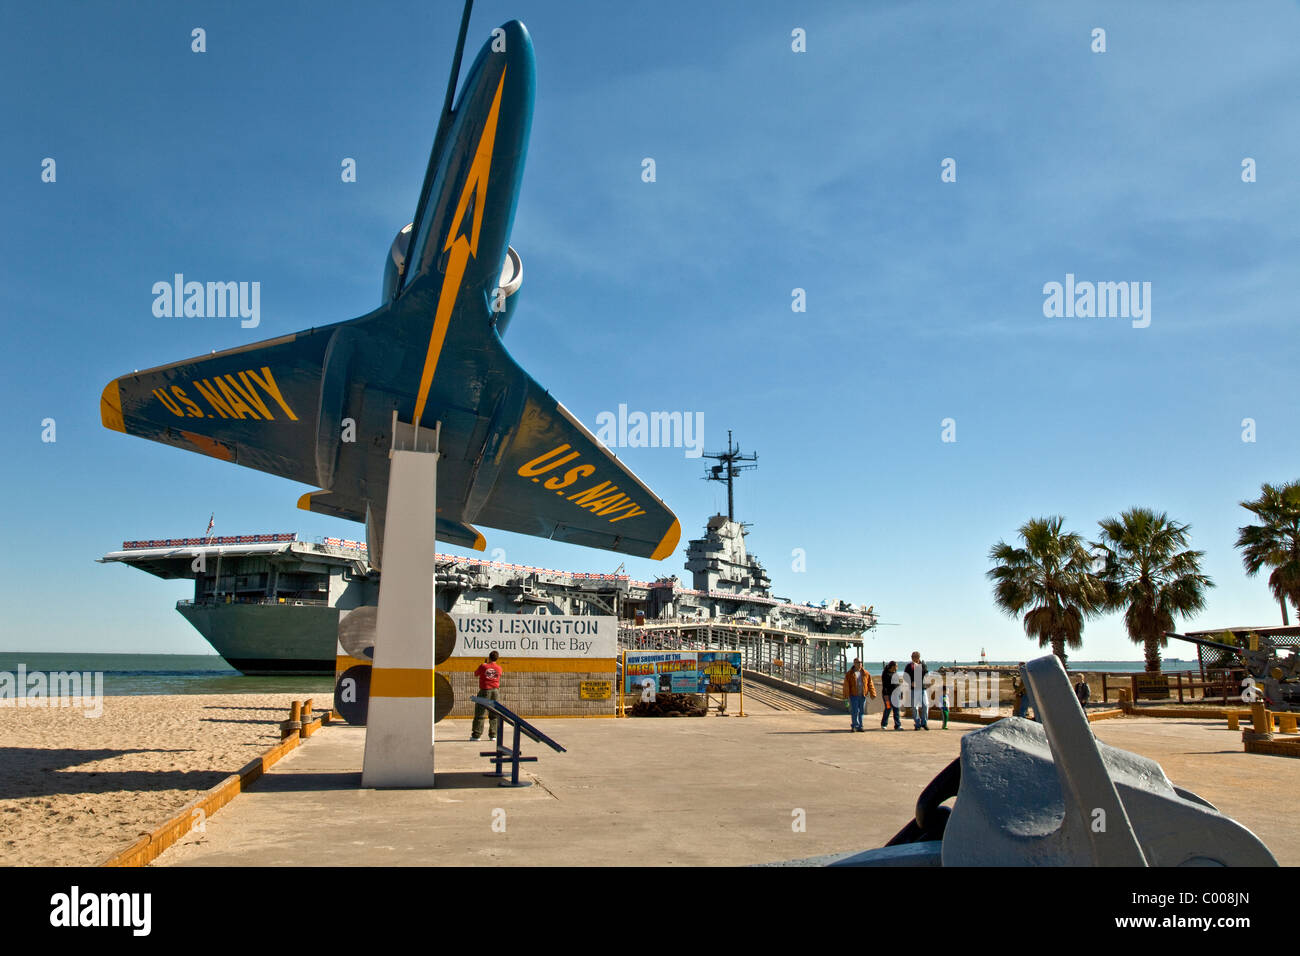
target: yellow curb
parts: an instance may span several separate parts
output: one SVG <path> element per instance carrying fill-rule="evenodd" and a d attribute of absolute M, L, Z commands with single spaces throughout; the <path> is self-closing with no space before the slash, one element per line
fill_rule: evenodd
<path fill-rule="evenodd" d="M 149 864 L 190 831 L 198 821 L 205 821 L 261 776 L 283 757 L 299 745 L 300 737 L 295 735 L 284 740 L 247 764 L 238 772 L 227 777 L 187 804 L 177 813 L 156 829 L 107 859 L 100 865 L 106 867 L 137 867 Z M 319 720 L 311 722 L 319 725 Z"/>

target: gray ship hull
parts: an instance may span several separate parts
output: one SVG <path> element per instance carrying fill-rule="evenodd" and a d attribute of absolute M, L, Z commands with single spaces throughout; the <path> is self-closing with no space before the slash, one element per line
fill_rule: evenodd
<path fill-rule="evenodd" d="M 339 609 L 323 605 L 286 604 L 179 604 L 177 609 L 231 666 L 249 676 L 334 675 Z"/>

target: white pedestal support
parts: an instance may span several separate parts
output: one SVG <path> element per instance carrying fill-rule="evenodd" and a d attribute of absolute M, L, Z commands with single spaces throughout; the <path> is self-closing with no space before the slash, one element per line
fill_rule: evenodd
<path fill-rule="evenodd" d="M 434 595 L 437 451 L 397 450 L 405 442 L 395 439 L 391 460 L 382 549 L 382 569 L 375 649 L 368 708 L 362 787 L 426 788 L 434 786 L 434 709 L 435 613 Z M 410 426 L 395 422 L 395 432 L 405 431 L 411 447 L 419 447 L 418 435 L 411 435 Z M 434 437 L 427 428 L 422 434 Z"/>

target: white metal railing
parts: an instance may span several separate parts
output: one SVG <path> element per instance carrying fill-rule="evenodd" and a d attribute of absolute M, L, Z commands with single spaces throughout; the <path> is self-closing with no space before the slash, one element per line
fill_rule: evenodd
<path fill-rule="evenodd" d="M 740 652 L 742 668 L 763 673 L 776 679 L 833 696 L 841 696 L 843 677 L 848 668 L 848 655 L 851 645 L 809 635 L 809 641 L 790 643 L 775 637 L 782 632 L 766 633 L 758 625 L 732 628 L 716 626 L 710 631 L 697 626 L 681 629 L 622 625 L 618 632 L 619 651 L 690 650 L 734 650 Z"/>
<path fill-rule="evenodd" d="M 328 599 L 300 598 L 296 597 L 272 598 L 241 598 L 232 596 L 231 601 L 220 598 L 201 599 L 197 601 L 190 599 L 181 599 L 177 601 L 177 607 L 186 606 L 212 607 L 232 605 L 263 605 L 286 606 L 328 606 Z"/>

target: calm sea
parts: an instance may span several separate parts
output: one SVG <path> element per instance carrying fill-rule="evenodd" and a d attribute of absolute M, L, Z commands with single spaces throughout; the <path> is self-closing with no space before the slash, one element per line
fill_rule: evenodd
<path fill-rule="evenodd" d="M 1145 662 L 1141 660 L 1135 661 L 1094 661 L 1077 659 L 1069 657 L 1066 670 L 1073 671 L 1128 673 L 1139 673 L 1145 671 Z M 1162 672 L 1171 673 L 1200 670 L 1196 659 L 1162 658 Z M 977 666 L 979 661 L 967 661 L 955 662 L 943 660 L 927 660 L 927 664 L 932 668 L 943 666 Z M 987 661 L 988 666 L 1015 667 L 1019 661 Z"/>
<path fill-rule="evenodd" d="M 91 653 L 48 653 L 0 651 L 0 671 L 14 673 L 22 663 L 28 672 L 81 671 L 104 672 L 103 693 L 107 696 L 186 694 L 273 693 L 330 694 L 333 690 L 333 677 L 251 677 L 240 674 L 217 655 L 117 654 Z"/>
<path fill-rule="evenodd" d="M 28 671 L 96 671 L 104 673 L 104 694 L 108 696 L 135 695 L 255 693 L 280 693 L 327 694 L 333 691 L 333 677 L 256 677 L 244 676 L 215 655 L 117 654 L 91 653 L 33 653 L 0 651 L 0 671 L 14 673 L 22 663 Z M 1144 671 L 1143 661 L 1087 661 L 1070 659 L 1068 669 L 1130 673 Z M 1195 661 L 1164 659 L 1164 670 L 1169 673 L 1197 669 Z M 929 667 L 976 665 L 975 661 L 928 660 Z M 1017 661 L 990 661 L 989 665 L 1015 667 Z"/>

